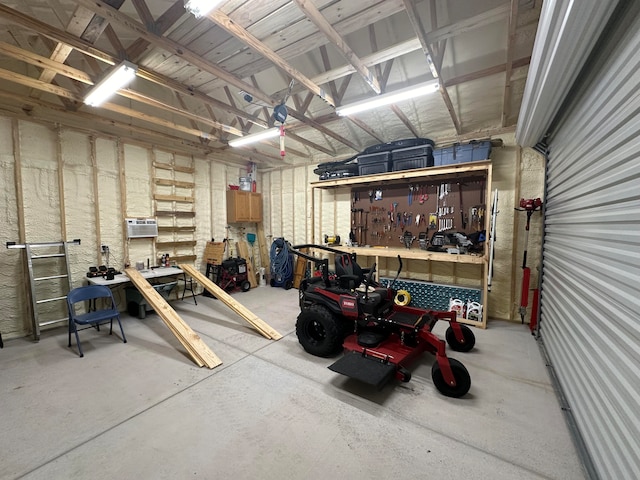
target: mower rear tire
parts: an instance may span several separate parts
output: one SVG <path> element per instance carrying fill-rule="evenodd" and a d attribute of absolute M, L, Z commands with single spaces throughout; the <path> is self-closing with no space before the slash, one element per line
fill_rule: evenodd
<path fill-rule="evenodd" d="M 444 395 L 449 397 L 458 398 L 464 396 L 469 390 L 471 385 L 471 381 L 469 373 L 462 363 L 452 358 L 448 358 L 450 367 L 456 383 L 456 385 L 452 386 L 447 383 L 444 378 L 440 367 L 437 361 L 432 365 L 432 380 L 437 389 Z"/>
<path fill-rule="evenodd" d="M 245 280 L 245 281 L 242 282 L 241 286 L 241 290 L 244 292 L 246 292 L 250 290 L 251 289 L 251 285 L 250 282 Z"/>
<path fill-rule="evenodd" d="M 445 336 L 447 342 L 452 349 L 452 350 L 460 352 L 468 352 L 474 348 L 475 342 L 475 336 L 472 330 L 468 326 L 460 324 L 460 327 L 463 335 L 464 341 L 463 343 L 459 342 L 455 335 L 454 331 L 452 327 L 448 327 L 446 331 Z"/>
<path fill-rule="evenodd" d="M 339 352 L 342 348 L 343 338 L 342 329 L 335 315 L 323 306 L 319 305 L 311 305 L 299 314 L 296 324 L 296 332 L 299 342 L 307 352 L 313 355 L 321 357 L 329 357 Z"/>

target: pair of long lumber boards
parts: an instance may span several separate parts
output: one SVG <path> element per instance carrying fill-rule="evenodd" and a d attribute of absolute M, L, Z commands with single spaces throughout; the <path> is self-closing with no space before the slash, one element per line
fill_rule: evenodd
<path fill-rule="evenodd" d="M 241 304 L 235 300 L 221 288 L 208 278 L 190 265 L 182 264 L 178 266 L 199 283 L 212 294 L 234 311 L 250 324 L 261 334 L 268 339 L 279 340 L 283 336 Z"/>
<path fill-rule="evenodd" d="M 130 268 L 126 268 L 125 273 L 138 290 L 182 344 L 186 349 L 196 364 L 201 367 L 206 366 L 211 369 L 222 364 L 221 360 L 210 349 L 202 340 L 181 318 L 166 301 L 140 273 L 136 269 Z"/>

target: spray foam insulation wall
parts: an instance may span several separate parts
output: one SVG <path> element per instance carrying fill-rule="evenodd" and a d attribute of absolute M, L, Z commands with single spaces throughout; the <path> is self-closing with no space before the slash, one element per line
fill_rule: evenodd
<path fill-rule="evenodd" d="M 281 224 L 281 235 L 288 240 L 293 240 L 294 238 L 295 211 L 293 199 L 294 194 L 293 193 L 294 169 L 288 169 L 284 170 L 281 170 L 281 203 L 282 207 Z"/>
<path fill-rule="evenodd" d="M 2 230 L 2 242 L 55 242 L 80 238 L 82 245 L 69 247 L 73 287 L 83 285 L 89 267 L 107 263 L 100 249 L 100 244 L 109 245 L 109 265 L 121 270 L 125 264 L 149 260 L 152 265 L 162 252 L 155 252 L 155 238 L 125 239 L 125 217 L 155 217 L 154 178 L 163 178 L 167 174 L 153 167 L 156 162 L 195 167 L 195 173 L 173 172 L 174 179 L 180 181 L 195 181 L 196 267 L 200 269 L 205 244 L 211 237 L 224 238 L 227 223 L 225 206 L 227 183 L 236 183 L 243 170 L 206 159 L 181 155 L 137 144 L 133 145 L 110 138 L 97 138 L 69 129 L 57 129 L 28 122 L 0 117 L 0 162 L 2 166 L 0 208 L 5 214 L 6 222 Z M 28 335 L 32 326 L 28 306 L 28 281 L 23 250 L 3 249 L 0 259 L 0 289 L 8 294 L 0 297 L 0 306 L 5 312 L 0 320 L 0 330 L 4 338 Z M 20 227 L 20 205 L 24 215 L 24 232 Z M 58 268 L 52 264 L 43 266 L 55 274 Z M 117 296 L 120 306 L 124 307 L 124 294 Z M 177 202 L 171 208 L 179 210 L 185 206 Z M 181 241 L 181 234 L 176 234 L 171 240 Z M 181 196 L 183 192 L 179 190 L 171 193 Z M 169 193 L 159 188 L 156 193 Z"/>
<path fill-rule="evenodd" d="M 28 299 L 24 282 L 24 265 L 21 252 L 5 249 L 4 244 L 8 241 L 20 242 L 20 233 L 17 202 L 18 196 L 16 189 L 16 166 L 13 148 L 12 121 L 6 118 L 0 117 L 0 163 L 3 173 L 0 177 L 0 211 L 5 220 L 2 230 L 2 252 L 0 256 L 0 289 L 3 293 L 0 297 L 0 308 L 3 313 L 0 317 L 0 331 L 4 336 L 10 332 L 25 332 L 28 327 L 28 322 L 23 310 L 20 306 L 26 305 Z"/>
<path fill-rule="evenodd" d="M 293 187 L 294 219 L 295 219 L 293 240 L 297 245 L 306 241 L 308 229 L 307 220 L 307 191 L 308 181 L 306 168 L 302 167 L 294 168 Z"/>
<path fill-rule="evenodd" d="M 100 247 L 98 243 L 109 246 L 109 265 L 120 269 L 125 263 L 125 248 L 123 231 L 121 226 L 124 221 L 122 214 L 124 207 L 124 197 L 121 192 L 120 175 L 120 165 L 118 157 L 118 145 L 116 140 L 96 138 L 94 141 L 96 173 L 97 180 L 96 189 L 97 208 L 99 220 L 98 222 L 100 242 L 96 242 L 96 248 Z M 97 250 L 92 265 L 100 264 L 106 260 Z M 86 242 L 93 240 L 85 234 L 83 236 Z"/>

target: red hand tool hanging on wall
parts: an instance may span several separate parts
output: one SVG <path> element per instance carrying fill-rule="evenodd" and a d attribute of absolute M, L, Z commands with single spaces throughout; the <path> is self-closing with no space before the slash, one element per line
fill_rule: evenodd
<path fill-rule="evenodd" d="M 530 277 L 530 269 L 527 265 L 527 257 L 528 241 L 530 226 L 530 220 L 533 212 L 542 208 L 542 201 L 540 198 L 532 199 L 523 199 L 520 200 L 520 208 L 515 209 L 521 211 L 526 211 L 527 215 L 526 229 L 524 247 L 523 263 L 522 265 L 523 273 L 521 289 L 521 297 L 519 311 L 521 318 L 521 323 L 524 323 L 524 318 L 526 314 L 526 310 L 528 305 Z"/>

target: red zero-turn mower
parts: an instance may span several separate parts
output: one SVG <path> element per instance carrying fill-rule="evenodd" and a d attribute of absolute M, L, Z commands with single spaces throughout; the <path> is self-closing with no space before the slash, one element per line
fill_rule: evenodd
<path fill-rule="evenodd" d="M 336 372 L 380 388 L 394 377 L 406 383 L 412 377 L 408 368 L 425 350 L 436 355 L 432 370 L 432 379 L 437 389 L 446 396 L 460 397 L 468 393 L 471 383 L 469 373 L 462 363 L 446 355 L 446 344 L 431 331 L 439 319 L 449 321 L 449 326 L 445 335 L 447 343 L 454 351 L 469 352 L 475 345 L 475 336 L 470 328 L 457 322 L 455 312 L 433 311 L 394 304 L 396 293 L 392 286 L 385 287 L 374 281 L 375 265 L 363 270 L 356 262 L 356 255 L 325 246 L 308 244 L 291 247 L 291 252 L 315 263 L 321 276 L 304 279 L 299 287 L 299 300 L 301 311 L 296 322 L 296 332 L 299 342 L 308 353 L 323 357 L 329 357 L 343 350 L 345 354 L 328 368 Z M 328 260 L 314 257 L 300 251 L 302 249 L 324 250 L 335 254 L 335 275 L 329 275 Z M 398 255 L 399 265 L 396 280 L 402 268 L 402 261 Z"/>

